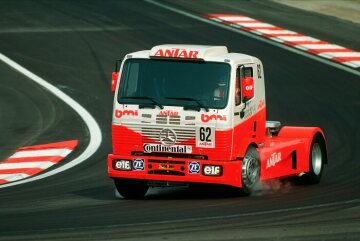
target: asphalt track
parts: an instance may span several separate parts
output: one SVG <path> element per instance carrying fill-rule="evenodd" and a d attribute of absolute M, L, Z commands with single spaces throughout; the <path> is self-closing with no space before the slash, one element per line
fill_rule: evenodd
<path fill-rule="evenodd" d="M 185 240 L 275 240 L 357 240 L 360 236 L 360 168 L 358 144 L 360 140 L 360 80 L 359 76 L 273 46 L 169 11 L 143 1 L 9 1 L 1 1 L 0 16 L 0 52 L 40 76 L 66 93 L 89 111 L 100 125 L 103 137 L 102 145 L 94 155 L 85 162 L 69 170 L 42 180 L 0 189 L 0 240 L 158 240 L 162 239 Z M 268 183 L 252 197 L 235 197 L 214 188 L 200 188 L 152 189 L 144 200 L 123 200 L 115 197 L 113 185 L 106 173 L 106 155 L 111 152 L 110 127 L 112 108 L 112 97 L 109 84 L 114 61 L 129 52 L 148 48 L 161 43 L 177 43 L 225 45 L 233 52 L 244 52 L 258 57 L 264 62 L 267 93 L 268 119 L 277 120 L 289 125 L 321 126 L 326 134 L 329 152 L 329 161 L 320 184 L 315 186 L 295 186 L 288 183 Z M 80 139 L 79 149 L 66 159 L 70 160 L 81 154 L 89 141 L 89 131 L 81 119 L 71 108 L 29 79 L 0 62 L 0 107 L 1 145 L 0 156 L 3 160 L 19 146 L 72 139 Z M 360 49 L 358 25 L 274 4 L 265 7 L 261 1 L 200 1 L 193 3 L 178 0 L 174 6 L 193 13 L 228 12 L 243 13 L 293 30 L 358 50 Z M 338 28 L 338 35 L 331 30 L 334 25 Z M 314 22 L 328 28 L 316 28 Z"/>

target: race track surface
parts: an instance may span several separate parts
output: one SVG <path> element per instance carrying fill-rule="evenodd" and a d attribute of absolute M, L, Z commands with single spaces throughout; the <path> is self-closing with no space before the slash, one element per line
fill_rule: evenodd
<path fill-rule="evenodd" d="M 102 134 L 102 144 L 92 157 L 76 167 L 45 179 L 0 189 L 0 240 L 188 240 L 355 240 L 360 238 L 360 164 L 359 159 L 360 127 L 360 75 L 343 70 L 242 35 L 180 15 L 144 1 L 54 1 L 6 0 L 1 2 L 0 15 L 0 52 L 40 76 L 75 100 L 88 110 L 100 126 Z M 115 196 L 113 183 L 107 176 L 106 157 L 111 151 L 111 137 L 112 95 L 110 91 L 110 75 L 114 67 L 114 60 L 121 58 L 127 53 L 152 47 L 164 43 L 224 45 L 232 52 L 241 52 L 256 56 L 263 61 L 266 79 L 268 119 L 281 121 L 285 125 L 321 126 L 328 140 L 329 163 L 325 168 L 321 184 L 313 186 L 301 186 L 277 182 L 267 183 L 251 197 L 238 197 L 212 187 L 196 188 L 152 189 L 144 200 L 124 200 Z M 79 140 L 79 146 L 64 162 L 70 161 L 83 152 L 90 140 L 89 131 L 78 114 L 63 102 L 22 74 L 0 61 L 0 125 L 2 134 L 0 138 L 0 161 L 13 153 L 18 147 L 74 139 Z M 195 14 L 222 12 L 243 14 L 356 50 L 360 50 L 359 25 L 287 7 L 273 3 L 266 9 L 261 1 L 227 1 L 162 1 L 172 6 Z M 337 26 L 338 34 L 333 33 L 331 26 Z M 324 28 L 314 27 L 314 20 Z"/>

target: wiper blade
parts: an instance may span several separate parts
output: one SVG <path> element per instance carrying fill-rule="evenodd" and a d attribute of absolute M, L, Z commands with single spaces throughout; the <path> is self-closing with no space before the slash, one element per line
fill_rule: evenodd
<path fill-rule="evenodd" d="M 187 97 L 164 97 L 167 99 L 183 100 L 188 101 L 192 101 L 198 104 L 199 107 L 205 109 L 206 112 L 210 111 L 209 110 L 209 108 L 204 105 L 198 100 L 193 98 Z"/>
<path fill-rule="evenodd" d="M 149 100 L 155 105 L 161 108 L 162 109 L 165 107 L 153 98 L 145 96 L 127 96 L 125 97 L 121 97 L 119 98 L 135 99 L 142 99 Z"/>

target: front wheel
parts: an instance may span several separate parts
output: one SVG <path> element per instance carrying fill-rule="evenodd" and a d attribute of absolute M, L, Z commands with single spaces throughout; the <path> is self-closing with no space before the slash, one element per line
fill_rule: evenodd
<path fill-rule="evenodd" d="M 240 193 L 243 195 L 250 195 L 251 193 L 254 189 L 260 178 L 260 161 L 259 154 L 256 148 L 252 146 L 250 146 L 247 150 L 244 158 L 242 162 L 242 169 L 241 178 L 242 186 L 240 189 Z"/>
<path fill-rule="evenodd" d="M 325 143 L 323 139 L 320 134 L 318 134 L 314 136 L 311 146 L 309 158 L 309 172 L 305 173 L 304 175 L 300 177 L 300 182 L 303 184 L 315 184 L 319 183 L 322 175 L 324 164 L 326 160 L 326 154 Z"/>
<path fill-rule="evenodd" d="M 120 195 L 127 199 L 139 199 L 144 197 L 149 188 L 146 181 L 141 180 L 125 179 L 114 179 L 114 183 L 116 187 L 116 188 Z"/>

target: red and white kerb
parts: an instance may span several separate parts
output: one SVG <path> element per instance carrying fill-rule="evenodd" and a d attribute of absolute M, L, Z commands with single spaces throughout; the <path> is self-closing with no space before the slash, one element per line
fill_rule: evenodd
<path fill-rule="evenodd" d="M 19 148 L 15 153 L 6 160 L 0 164 L 0 185 L 10 182 L 16 181 L 35 175 L 56 164 L 62 160 L 74 150 L 78 143 L 78 140 L 70 140 L 72 141 L 67 141 L 48 144 L 42 145 L 31 146 Z"/>
<path fill-rule="evenodd" d="M 360 53 L 353 50 L 308 36 L 267 23 L 248 17 L 242 15 L 230 14 L 209 14 L 204 16 L 211 20 L 243 30 L 263 37 L 301 50 L 333 61 L 345 65 L 355 68 L 360 68 Z"/>

